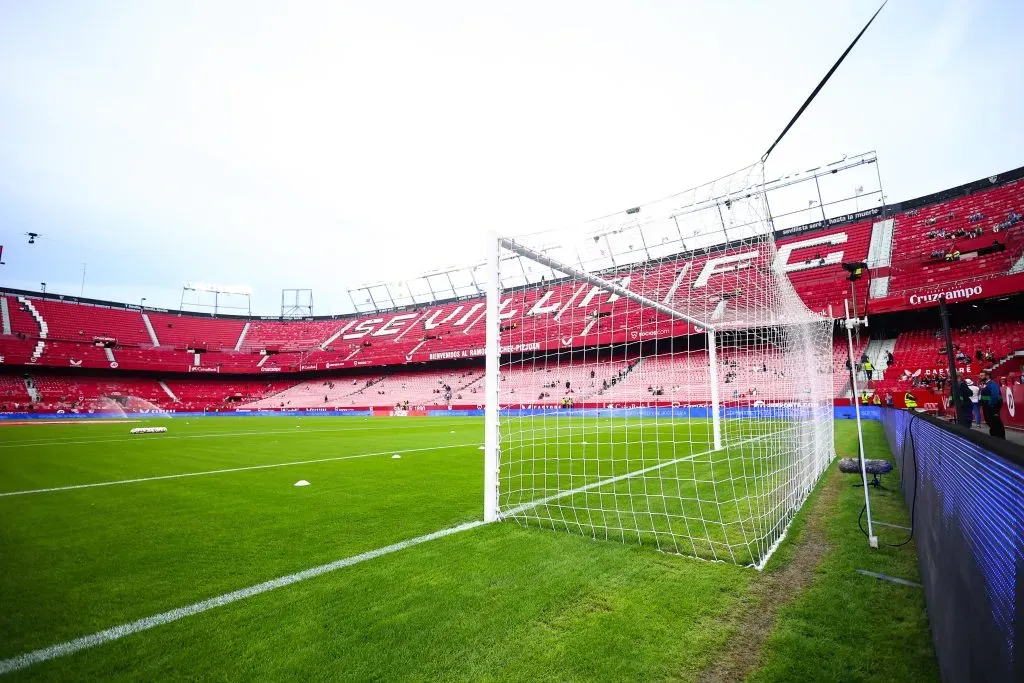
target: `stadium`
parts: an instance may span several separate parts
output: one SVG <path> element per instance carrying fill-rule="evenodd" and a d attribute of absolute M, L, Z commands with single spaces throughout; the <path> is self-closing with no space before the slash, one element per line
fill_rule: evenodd
<path fill-rule="evenodd" d="M 570 227 L 489 233 L 474 261 L 347 288 L 346 313 L 319 314 L 311 289 L 282 286 L 280 311 L 252 310 L 252 288 L 185 281 L 176 308 L 85 296 L 85 269 L 80 290 L 0 286 L 0 677 L 16 680 L 390 680 L 1011 681 L 1024 677 L 1024 517 L 1024 311 L 1024 167 L 988 169 L 989 175 L 914 197 L 889 198 L 879 153 L 868 151 L 782 173 L 763 160 L 686 190 Z"/>

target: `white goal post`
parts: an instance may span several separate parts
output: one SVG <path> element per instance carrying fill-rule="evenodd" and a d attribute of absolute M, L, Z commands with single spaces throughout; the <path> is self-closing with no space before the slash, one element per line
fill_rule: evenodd
<path fill-rule="evenodd" d="M 757 166 L 656 204 L 638 208 L 577 229 L 511 239 L 493 236 L 488 245 L 485 395 L 485 521 L 512 519 L 525 526 L 572 532 L 595 538 L 648 545 L 671 552 L 762 568 L 834 454 L 832 431 L 833 354 L 830 321 L 807 310 L 784 273 L 773 267 L 776 251 Z"/>

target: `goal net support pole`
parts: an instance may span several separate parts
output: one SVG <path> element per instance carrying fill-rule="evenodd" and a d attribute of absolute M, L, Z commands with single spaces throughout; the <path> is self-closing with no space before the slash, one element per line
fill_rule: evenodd
<path fill-rule="evenodd" d="M 485 427 L 484 488 L 484 522 L 497 521 L 498 497 L 499 453 L 499 401 L 500 323 L 499 319 L 500 275 L 499 263 L 501 246 L 496 234 L 492 234 L 487 237 L 487 261 L 488 279 L 486 285 L 485 318 L 486 329 L 485 336 Z"/>
<path fill-rule="evenodd" d="M 721 451 L 722 445 L 720 404 L 718 374 L 718 366 L 716 346 L 716 334 L 714 330 L 709 328 L 706 332 L 709 358 L 709 370 L 713 445 L 715 451 Z"/>
<path fill-rule="evenodd" d="M 861 403 L 861 397 L 858 392 L 857 376 L 857 364 L 859 360 L 855 356 L 853 342 L 853 330 L 859 327 L 864 321 L 856 317 L 856 311 L 850 318 L 850 310 L 849 301 L 845 301 L 846 317 L 843 324 L 846 329 L 852 390 L 858 441 L 858 450 L 864 493 L 868 532 L 869 545 L 874 548 L 878 548 L 878 540 L 873 531 L 873 523 L 870 502 L 869 485 L 867 475 L 860 407 Z"/>

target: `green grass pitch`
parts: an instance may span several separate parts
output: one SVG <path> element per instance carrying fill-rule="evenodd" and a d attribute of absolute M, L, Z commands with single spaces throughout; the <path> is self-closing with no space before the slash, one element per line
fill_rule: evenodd
<path fill-rule="evenodd" d="M 506 418 L 503 427 L 502 456 L 508 462 L 503 468 L 501 508 L 524 525 L 563 530 L 596 538 L 650 545 L 660 550 L 746 565 L 762 560 L 773 540 L 772 530 L 779 534 L 791 518 L 781 500 L 786 493 L 784 465 L 778 455 L 766 455 L 765 439 L 781 443 L 795 431 L 793 424 L 783 421 L 724 420 L 726 449 L 714 451 L 711 422 L 705 419 L 595 419 L 554 417 Z"/>
<path fill-rule="evenodd" d="M 753 648 L 757 665 L 747 673 L 755 680 L 936 680 L 921 592 L 856 576 L 855 567 L 916 579 L 914 547 L 868 551 L 856 526 L 859 492 L 831 468 L 765 572 L 659 552 L 648 546 L 534 529 L 509 522 L 480 526 L 6 674 L 8 680 L 694 680 L 726 665 L 736 648 Z M 129 424 L 0 426 L 0 494 L 56 488 L 61 490 L 0 496 L 0 661 L 293 573 L 481 518 L 483 421 L 475 418 L 273 418 L 149 420 L 169 427 L 167 435 L 129 436 Z M 743 613 L 770 606 L 760 586 L 792 562 L 820 520 L 829 549 L 795 597 L 780 605 L 771 631 L 756 639 L 744 627 Z M 873 508 L 893 523 L 906 523 L 906 511 L 898 494 L 873 498 Z M 854 451 L 852 424 L 836 424 L 839 453 Z M 808 517 L 823 489 L 836 498 L 816 519 Z M 874 449 L 886 448 L 877 425 L 866 425 Z M 828 651 L 828 666 L 814 665 Z"/>

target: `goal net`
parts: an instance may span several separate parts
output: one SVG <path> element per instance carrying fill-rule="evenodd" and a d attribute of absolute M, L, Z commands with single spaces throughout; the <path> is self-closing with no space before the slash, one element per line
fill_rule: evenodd
<path fill-rule="evenodd" d="M 684 193 L 569 230 L 492 241 L 487 304 L 487 417 L 485 517 L 609 540 L 648 545 L 666 551 L 762 568 L 833 455 L 831 322 L 806 309 L 780 265 L 763 191 L 760 165 Z"/>

